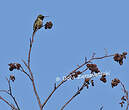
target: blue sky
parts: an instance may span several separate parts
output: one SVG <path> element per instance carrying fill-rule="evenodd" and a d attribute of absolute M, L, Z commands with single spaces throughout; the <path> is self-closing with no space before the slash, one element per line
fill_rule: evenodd
<path fill-rule="evenodd" d="M 20 106 L 21 110 L 34 110 L 38 109 L 38 105 L 35 98 L 32 87 L 31 83 L 27 77 L 22 73 L 18 71 L 10 72 L 8 69 L 8 64 L 11 62 L 20 62 L 23 66 L 21 59 L 27 60 L 27 56 L 29 47 L 29 39 L 32 34 L 32 27 L 35 20 L 38 14 L 41 14 L 51 16 L 44 21 L 51 20 L 54 25 L 52 30 L 47 30 L 41 29 L 36 33 L 34 45 L 32 50 L 31 59 L 31 66 L 33 71 L 38 91 L 43 103 L 44 100 L 52 90 L 53 86 L 56 81 L 56 77 L 61 77 L 66 75 L 66 73 L 71 72 L 75 67 L 76 69 L 76 64 L 80 64 L 84 62 L 84 57 L 90 58 L 93 52 L 95 52 L 97 56 L 103 56 L 105 52 L 104 53 L 104 48 L 108 49 L 108 54 L 121 53 L 125 51 L 129 52 L 129 48 L 128 44 L 129 40 L 129 13 L 128 15 L 129 7 L 129 1 L 127 0 L 121 1 L 123 0 L 21 0 L 23 1 L 14 0 L 12 1 L 4 0 L 0 2 L 0 11 L 1 15 L 0 20 L 0 34 L 1 32 L 0 48 L 1 52 L 0 53 L 0 89 L 7 89 L 8 86 L 5 78 L 12 74 L 16 75 L 16 80 L 12 87 L 16 98 Z M 99 81 L 99 78 L 95 78 L 95 87 L 88 89 L 84 89 L 79 96 L 77 96 L 64 110 L 86 110 L 84 109 L 93 110 L 99 110 L 100 106 L 103 105 L 105 110 L 121 110 L 119 103 L 122 95 L 122 91 L 120 85 L 112 90 L 110 83 L 113 78 L 118 77 L 126 86 L 129 91 L 129 79 L 129 72 L 128 68 L 129 62 L 128 56 L 127 59 L 122 66 L 114 62 L 112 58 L 108 58 L 104 60 L 95 61 L 98 65 L 101 71 L 107 71 L 111 73 L 107 78 L 108 82 L 105 84 Z M 83 79 L 66 82 L 60 89 L 59 88 L 49 101 L 47 105 L 45 106 L 45 110 L 60 110 L 65 101 L 67 101 L 76 91 L 78 86 L 81 86 Z M 0 110 L 10 110 L 10 108 L 4 103 L 0 100 Z M 1 93 L 1 96 L 4 96 L 11 101 L 9 97 Z"/>

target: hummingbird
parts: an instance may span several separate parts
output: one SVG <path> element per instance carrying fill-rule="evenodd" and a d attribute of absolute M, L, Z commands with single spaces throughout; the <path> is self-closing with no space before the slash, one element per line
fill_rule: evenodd
<path fill-rule="evenodd" d="M 31 46 L 34 40 L 34 36 L 37 30 L 43 27 L 43 21 L 45 17 L 50 17 L 48 16 L 44 16 L 40 14 L 40 16 L 39 14 L 33 25 L 33 31 L 31 44 Z"/>
<path fill-rule="evenodd" d="M 45 17 L 49 17 L 48 16 L 44 16 L 40 14 L 41 15 L 38 15 L 37 19 L 35 21 L 33 26 L 33 30 L 34 32 L 43 27 L 43 21 Z"/>

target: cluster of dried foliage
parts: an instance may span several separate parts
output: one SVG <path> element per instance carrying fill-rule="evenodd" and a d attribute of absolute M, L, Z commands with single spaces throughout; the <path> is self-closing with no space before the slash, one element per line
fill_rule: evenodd
<path fill-rule="evenodd" d="M 33 34 L 31 38 L 30 39 L 30 46 L 28 56 L 28 61 L 22 60 L 26 68 L 25 70 L 22 65 L 20 63 L 16 63 L 16 62 L 8 64 L 9 66 L 9 70 L 11 71 L 16 70 L 20 71 L 26 75 L 30 80 L 32 82 L 32 86 L 38 103 L 39 105 L 40 110 L 43 110 L 45 105 L 54 93 L 59 87 L 70 79 L 74 80 L 76 78 L 81 74 L 88 70 L 91 72 L 89 73 L 93 75 L 92 76 L 84 79 L 84 83 L 80 86 L 82 87 L 78 87 L 78 89 L 72 97 L 67 101 L 65 103 L 62 107 L 61 110 L 63 110 L 76 96 L 80 94 L 82 90 L 86 87 L 88 90 L 89 86 L 95 86 L 93 78 L 98 76 L 95 75 L 97 74 L 101 75 L 100 81 L 101 81 L 104 83 L 108 82 L 107 81 L 106 77 L 106 73 L 102 73 L 99 69 L 97 65 L 97 64 L 92 63 L 93 60 L 99 60 L 110 57 L 113 57 L 113 60 L 117 62 L 121 65 L 123 64 L 123 60 L 126 59 L 127 52 L 123 52 L 122 54 L 116 53 L 111 55 L 107 55 L 107 54 L 101 57 L 95 57 L 95 54 L 93 54 L 91 58 L 88 60 L 89 59 L 85 58 L 84 63 L 83 63 L 77 66 L 72 72 L 68 73 L 66 77 L 59 83 L 58 84 L 54 84 L 54 87 L 52 91 L 49 95 L 44 102 L 41 102 L 41 100 L 39 97 L 35 84 L 35 82 L 32 70 L 30 66 L 30 58 L 32 47 L 34 40 L 35 33 L 39 30 L 37 29 Z M 10 103 L 10 102 L 1 96 L 0 95 L 0 99 L 10 106 L 12 110 L 20 110 L 20 106 L 19 106 L 17 101 L 12 92 L 11 83 L 10 81 L 14 82 L 15 80 L 15 76 L 11 74 L 9 78 L 7 78 L 8 86 L 9 84 L 8 90 L 2 90 L 1 88 L 0 92 L 2 92 L 6 93 L 11 96 L 15 104 Z M 123 83 L 118 78 L 114 78 L 111 83 L 112 88 L 113 88 L 119 84 L 121 84 L 121 85 L 123 89 L 124 96 L 122 96 L 120 104 L 122 108 L 126 102 L 126 110 L 128 110 L 129 102 L 128 96 L 128 92 L 125 87 Z M 53 25 L 51 21 L 47 22 L 46 23 L 43 27 L 46 29 L 51 29 Z M 101 110 L 103 109 L 103 105 L 100 109 Z M 30 72 L 25 72 L 28 70 Z"/>

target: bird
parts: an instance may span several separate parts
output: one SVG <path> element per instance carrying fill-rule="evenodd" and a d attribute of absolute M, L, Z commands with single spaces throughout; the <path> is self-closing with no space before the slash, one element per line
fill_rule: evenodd
<path fill-rule="evenodd" d="M 50 17 L 48 16 L 44 16 L 40 14 L 39 16 L 38 14 L 38 16 L 34 23 L 33 28 L 33 32 L 34 32 L 43 27 L 43 21 L 45 17 Z"/>
<path fill-rule="evenodd" d="M 31 43 L 30 47 L 31 46 L 34 40 L 34 36 L 37 30 L 43 27 L 43 21 L 45 17 L 50 17 L 48 16 L 44 16 L 40 14 L 37 16 L 37 18 L 34 23 L 33 25 L 33 29 L 32 40 L 29 41 L 31 41 L 30 45 Z"/>

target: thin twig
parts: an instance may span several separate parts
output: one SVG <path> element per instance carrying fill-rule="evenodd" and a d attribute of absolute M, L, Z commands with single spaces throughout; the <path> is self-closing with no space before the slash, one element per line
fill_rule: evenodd
<path fill-rule="evenodd" d="M 13 110 L 20 110 L 20 109 L 16 100 L 12 93 L 11 84 L 10 83 L 10 79 L 8 79 L 6 78 L 8 82 L 9 90 L 8 91 L 6 90 L 0 90 L 0 92 L 4 92 L 11 96 L 13 100 L 17 107 L 17 109 L 16 109 L 14 105 L 11 104 L 6 100 L 1 97 L 0 99 L 1 99 L 10 106 Z"/>
<path fill-rule="evenodd" d="M 12 110 L 18 110 L 13 106 L 15 105 L 11 104 L 6 100 L 2 97 L 0 95 L 0 99 L 4 101 L 6 104 L 12 108 Z"/>
<path fill-rule="evenodd" d="M 22 60 L 25 65 L 29 71 L 30 75 L 23 70 L 25 69 L 22 69 L 22 73 L 23 71 L 30 79 L 32 83 L 34 92 L 36 96 L 40 109 L 41 110 L 42 110 L 41 107 L 42 109 L 42 105 L 38 94 L 36 88 L 34 80 L 33 74 L 30 67 L 30 58 L 32 47 L 34 40 L 34 36 L 37 30 L 35 30 L 32 35 L 32 38 L 30 40 L 30 46 L 28 56 L 28 64 L 23 60 Z"/>
<path fill-rule="evenodd" d="M 85 86 L 85 82 L 84 82 L 80 89 L 67 101 L 62 107 L 61 110 L 63 110 L 75 97 L 80 94 L 80 93 L 83 89 Z"/>
<path fill-rule="evenodd" d="M 30 47 L 28 55 L 28 65 L 30 68 L 30 58 L 32 47 L 34 40 L 34 36 L 37 30 L 33 32 L 32 37 L 32 41 L 30 38 Z"/>
<path fill-rule="evenodd" d="M 30 68 L 26 63 L 24 60 L 22 60 L 25 65 L 29 71 L 30 75 L 31 75 L 30 78 L 32 83 L 33 89 L 37 99 L 40 109 L 42 110 L 41 107 L 42 109 L 42 105 L 38 94 L 36 88 L 34 80 L 33 74 Z"/>
<path fill-rule="evenodd" d="M 103 106 L 99 109 L 102 110 L 103 110 Z"/>
<path fill-rule="evenodd" d="M 26 72 L 22 66 L 21 67 L 20 71 L 24 73 L 28 76 L 30 80 L 32 80 L 31 76 Z"/>
<path fill-rule="evenodd" d="M 4 90 L 0 90 L 0 92 L 2 92 L 6 93 L 10 95 L 9 92 L 10 91 Z"/>
<path fill-rule="evenodd" d="M 47 98 L 43 104 L 42 105 L 42 110 L 43 108 L 47 102 L 56 90 L 58 88 L 67 80 L 64 80 L 62 81 L 55 87 L 51 93 Z"/>
<path fill-rule="evenodd" d="M 128 110 L 129 105 L 128 92 L 125 87 L 123 83 L 121 82 L 120 82 L 123 89 L 123 91 L 125 94 L 125 96 L 127 104 L 126 110 Z"/>
<path fill-rule="evenodd" d="M 32 47 L 34 40 L 34 36 L 37 30 L 33 32 L 32 37 L 32 41 L 30 38 L 30 46 L 28 56 L 28 65 L 23 59 L 22 61 L 25 65 L 29 71 L 30 75 L 26 72 L 25 71 L 22 67 L 22 72 L 23 72 L 28 76 L 32 83 L 34 91 L 35 94 L 40 108 L 41 110 L 41 105 L 42 107 L 41 102 L 39 96 L 37 92 L 34 80 L 33 74 L 30 68 L 30 58 Z"/>
<path fill-rule="evenodd" d="M 9 80 L 7 79 L 9 87 L 9 94 L 12 98 L 14 101 L 16 105 L 18 110 L 20 110 L 19 106 L 15 98 L 12 93 L 11 85 L 10 82 L 10 78 Z"/>
<path fill-rule="evenodd" d="M 61 110 L 63 110 L 76 96 L 79 95 L 81 91 L 82 91 L 85 86 L 86 86 L 86 83 L 84 79 L 84 82 L 80 89 L 78 89 L 78 91 L 62 106 Z M 93 76 L 89 77 L 91 80 L 93 77 L 96 77 L 96 75 L 93 75 Z M 99 73 L 98 73 L 99 74 Z M 86 78 L 85 78 L 86 79 Z"/>

